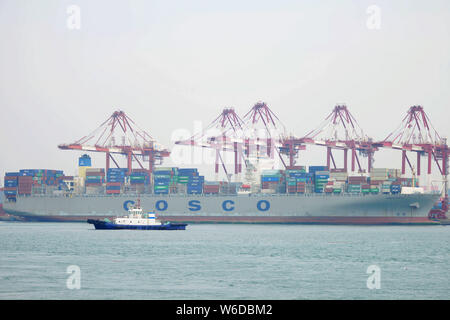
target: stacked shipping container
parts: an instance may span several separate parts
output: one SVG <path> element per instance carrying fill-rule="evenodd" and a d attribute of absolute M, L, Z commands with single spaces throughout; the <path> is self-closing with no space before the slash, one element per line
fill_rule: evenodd
<path fill-rule="evenodd" d="M 18 195 L 30 195 L 34 193 L 40 193 L 34 191 L 41 189 L 48 189 L 52 191 L 57 189 L 61 189 L 61 185 L 64 175 L 63 171 L 42 169 L 23 169 L 18 172 L 9 172 L 5 174 L 4 181 L 4 193 L 7 198 L 14 198 Z"/>
<path fill-rule="evenodd" d="M 329 171 L 327 166 L 309 166 L 309 173 L 301 166 L 284 170 L 263 170 L 261 177 L 261 193 L 279 193 L 300 194 L 313 192 L 317 193 L 338 194 L 344 192 L 359 194 L 379 193 L 390 194 L 401 193 L 401 186 L 411 186 L 415 184 L 412 179 L 401 178 L 399 169 L 372 169 L 369 178 L 362 174 L 350 176 L 341 169 L 333 169 Z M 102 193 L 106 190 L 106 194 L 119 194 L 123 192 L 142 193 L 153 192 L 157 194 L 182 193 L 193 194 L 234 194 L 241 187 L 241 183 L 211 182 L 205 181 L 204 176 L 200 176 L 197 168 L 155 168 L 151 181 L 149 171 L 145 169 L 134 169 L 128 177 L 126 168 L 111 168 L 107 171 L 105 180 L 105 170 L 101 168 L 93 168 L 85 167 L 85 192 L 91 194 Z M 36 193 L 51 193 L 55 190 L 69 190 L 66 186 L 67 181 L 74 181 L 72 177 L 64 176 L 63 171 L 38 169 L 24 169 L 17 172 L 10 172 L 5 175 L 3 192 L 7 198 L 14 198 L 18 195 L 28 195 Z M 78 160 L 80 165 L 90 164 L 90 158 L 83 157 Z M 149 188 L 152 181 L 153 187 Z"/>
<path fill-rule="evenodd" d="M 302 169 L 289 169 L 285 171 L 287 188 L 287 193 L 291 194 L 296 193 L 307 193 L 307 186 L 312 185 L 314 179 L 312 173 L 307 173 L 305 169 L 301 168 Z"/>
<path fill-rule="evenodd" d="M 10 172 L 5 174 L 4 181 L 4 187 L 3 191 L 6 198 L 9 199 L 15 199 L 17 194 L 18 180 L 19 174 L 20 176 L 19 172 Z"/>
<path fill-rule="evenodd" d="M 122 187 L 125 182 L 125 177 L 127 169 L 123 168 L 109 168 L 106 174 L 106 194 L 112 195 L 113 194 L 120 194 L 122 191 Z"/>
<path fill-rule="evenodd" d="M 88 187 L 93 187 L 102 186 L 105 181 L 105 170 L 102 168 L 90 168 L 86 169 L 86 175 L 85 186 Z"/>
<path fill-rule="evenodd" d="M 169 194 L 169 192 L 176 192 L 176 190 L 177 172 L 176 168 L 159 168 L 154 170 L 153 176 L 154 194 Z"/>
<path fill-rule="evenodd" d="M 262 172 L 261 179 L 261 189 L 263 193 L 285 193 L 286 191 L 285 177 L 283 172 L 280 170 L 265 170 Z"/>
<path fill-rule="evenodd" d="M 218 182 L 211 182 L 205 181 L 203 184 L 203 193 L 206 194 L 218 194 L 220 190 L 220 183 Z"/>

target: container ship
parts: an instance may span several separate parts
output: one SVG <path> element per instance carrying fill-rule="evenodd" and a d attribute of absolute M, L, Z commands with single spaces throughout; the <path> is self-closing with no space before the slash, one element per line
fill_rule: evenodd
<path fill-rule="evenodd" d="M 27 169 L 5 173 L 3 191 L 5 198 L 3 205 L 4 211 L 18 219 L 30 221 L 85 221 L 89 219 L 113 218 L 122 215 L 139 200 L 143 207 L 155 212 L 159 220 L 183 223 L 274 223 L 371 225 L 414 224 L 438 224 L 440 193 L 424 193 L 413 178 L 403 178 L 399 169 L 375 168 L 368 174 L 351 175 L 323 166 L 312 166 L 286 170 L 262 170 L 256 183 L 251 184 L 223 181 L 207 181 L 197 168 L 156 167 L 150 175 L 147 170 L 135 169 L 130 172 L 121 168 L 93 168 L 88 154 L 79 158 L 78 176 L 66 176 L 62 170 Z"/>
<path fill-rule="evenodd" d="M 78 158 L 78 173 L 71 177 L 60 170 L 38 169 L 25 169 L 5 173 L 3 192 L 5 196 L 3 207 L 6 213 L 18 219 L 41 221 L 85 221 L 89 219 L 112 218 L 122 215 L 139 199 L 144 207 L 154 212 L 161 221 L 188 223 L 198 222 L 348 224 L 436 224 L 445 219 L 448 206 L 447 179 L 449 149 L 445 140 L 435 132 L 421 106 L 412 106 L 398 129 L 381 141 L 376 142 L 366 136 L 345 105 L 338 105 L 319 127 L 300 138 L 275 131 L 285 127 L 265 103 L 259 102 L 241 119 L 232 108 L 227 108 L 209 125 L 189 139 L 177 141 L 176 145 L 213 149 L 216 153 L 215 171 L 217 179 L 210 181 L 195 168 L 161 167 L 164 158 L 172 155 L 169 150 L 161 146 L 146 132 L 142 130 L 122 111 L 116 111 L 98 128 L 74 143 L 58 145 L 59 149 L 102 153 L 106 155 L 105 168 L 94 168 L 88 153 Z M 415 180 L 415 170 L 420 177 L 420 157 L 427 157 L 429 175 L 433 158 L 443 178 L 445 194 L 440 200 L 440 193 L 426 192 Z M 296 166 L 295 158 L 300 150 L 305 150 L 308 144 L 327 148 L 326 166 Z M 400 150 L 402 154 L 402 169 L 372 168 L 374 152 L 380 148 Z M 234 152 L 234 183 L 226 169 L 221 152 Z M 338 169 L 331 151 L 344 151 L 344 167 Z M 282 171 L 263 163 L 266 159 L 272 162 L 276 153 L 284 165 Z M 120 168 L 115 156 L 127 156 L 127 168 Z M 227 177 L 225 181 L 218 181 L 219 159 Z M 415 152 L 417 157 L 415 169 L 406 153 Z M 367 170 L 362 168 L 357 153 L 367 158 Z M 406 163 L 410 166 L 412 178 L 405 177 Z M 242 163 L 244 158 L 245 174 L 241 183 Z M 132 169 L 133 160 L 140 165 L 140 169 Z M 352 164 L 347 168 L 347 152 Z M 209 129 L 214 129 L 216 133 L 212 137 Z M 259 137 L 260 128 L 266 136 Z M 118 168 L 111 168 L 111 160 Z M 282 159 L 288 155 L 288 164 Z"/>

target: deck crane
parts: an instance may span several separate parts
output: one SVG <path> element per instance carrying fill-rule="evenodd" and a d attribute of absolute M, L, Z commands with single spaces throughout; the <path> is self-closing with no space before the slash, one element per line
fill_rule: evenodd
<path fill-rule="evenodd" d="M 217 117 L 205 128 L 188 139 L 176 141 L 175 144 L 189 146 L 214 149 L 216 154 L 215 163 L 215 168 L 214 168 L 216 176 L 219 174 L 220 163 L 229 181 L 231 176 L 228 172 L 224 159 L 224 152 L 234 152 L 234 173 L 237 177 L 242 171 L 243 154 L 242 149 L 242 139 L 245 128 L 243 120 L 239 117 L 233 108 L 224 108 L 218 117 Z"/>
<path fill-rule="evenodd" d="M 244 151 L 247 158 L 256 157 L 256 159 L 265 158 L 269 158 L 274 159 L 276 153 L 285 167 L 288 168 L 282 156 L 288 154 L 290 149 L 291 155 L 291 160 L 290 165 L 294 166 L 293 155 L 297 150 L 286 148 L 290 143 L 285 141 L 287 136 L 285 126 L 265 102 L 259 101 L 245 114 L 243 118 L 247 131 L 245 132 L 244 143 Z"/>
<path fill-rule="evenodd" d="M 446 139 L 441 137 L 433 126 L 423 107 L 419 105 L 415 105 L 410 107 L 398 128 L 389 134 L 384 140 L 374 143 L 374 146 L 399 150 L 403 153 L 401 158 L 402 168 L 402 174 L 406 173 L 406 162 L 412 171 L 413 166 L 406 152 L 416 152 L 416 170 L 417 176 L 421 176 L 421 156 L 427 156 L 427 174 L 430 175 L 432 171 L 432 165 L 433 159 L 442 177 L 444 189 L 443 194 L 442 207 L 444 212 L 448 212 L 448 158 L 450 154 Z"/>
<path fill-rule="evenodd" d="M 301 138 L 291 138 L 287 140 L 293 145 L 303 146 L 312 145 L 323 146 L 327 148 L 326 162 L 329 169 L 334 170 L 348 171 L 348 151 L 351 150 L 351 171 L 354 172 L 356 168 L 356 163 L 358 166 L 358 172 L 365 172 L 359 159 L 357 152 L 363 156 L 368 157 L 368 169 L 369 173 L 373 164 L 373 153 L 378 150 L 372 146 L 372 139 L 367 136 L 363 131 L 352 114 L 351 114 L 346 105 L 336 105 L 333 110 L 318 127 L 312 130 Z M 332 149 L 343 150 L 344 162 L 344 167 L 338 169 L 332 152 Z"/>
<path fill-rule="evenodd" d="M 78 150 L 90 152 L 98 152 L 105 153 L 106 157 L 106 171 L 110 168 L 110 160 L 118 167 L 120 167 L 113 155 L 124 155 L 127 159 L 127 163 L 128 175 L 132 170 L 132 161 L 135 160 L 139 165 L 141 169 L 146 169 L 151 174 L 156 161 L 162 163 L 164 158 L 170 156 L 170 151 L 158 143 L 145 131 L 139 128 L 131 118 L 122 111 L 116 111 L 96 129 L 86 136 L 85 136 L 73 143 L 67 144 L 61 144 L 57 147 L 63 150 Z M 148 162 L 148 168 L 144 168 L 143 162 Z"/>

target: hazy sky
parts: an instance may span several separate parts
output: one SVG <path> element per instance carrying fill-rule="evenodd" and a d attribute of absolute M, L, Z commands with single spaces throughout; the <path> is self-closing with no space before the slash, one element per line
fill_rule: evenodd
<path fill-rule="evenodd" d="M 234 107 L 242 116 L 258 101 L 265 101 L 292 133 L 301 136 L 321 123 L 337 103 L 346 103 L 366 134 L 377 140 L 383 139 L 398 126 L 410 105 L 422 104 L 441 136 L 449 136 L 450 66 L 450 0 L 400 1 L 261 1 L 196 1 L 130 1 L 92 0 L 52 1 L 0 0 L 0 106 L 1 110 L 0 173 L 26 168 L 64 169 L 67 174 L 74 174 L 79 153 L 59 150 L 57 144 L 74 142 L 94 129 L 117 109 L 121 109 L 163 144 L 172 149 L 171 134 L 179 128 L 193 130 L 193 121 L 200 120 L 206 125 L 226 107 Z M 400 167 L 400 153 L 377 152 L 375 165 L 379 167 Z M 325 149 L 302 155 L 299 164 L 325 164 Z M 80 29 L 69 29 L 67 7 L 77 5 L 81 11 Z M 369 28 L 367 22 L 371 15 L 367 11 L 372 4 L 381 10 L 379 29 Z M 104 166 L 104 156 L 94 156 L 94 166 Z"/>

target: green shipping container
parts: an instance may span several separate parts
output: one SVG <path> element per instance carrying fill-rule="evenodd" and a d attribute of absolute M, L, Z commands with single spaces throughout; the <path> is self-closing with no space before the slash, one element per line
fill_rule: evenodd
<path fill-rule="evenodd" d="M 170 178 L 172 177 L 169 175 L 161 175 L 155 174 L 153 175 L 154 179 L 157 178 L 155 179 L 161 178 L 165 179 Z"/>
<path fill-rule="evenodd" d="M 86 176 L 86 180 L 99 180 L 103 178 L 102 176 Z"/>
<path fill-rule="evenodd" d="M 169 186 L 154 186 L 154 190 L 164 190 L 169 189 Z"/>
<path fill-rule="evenodd" d="M 146 177 L 144 176 L 130 176 L 130 180 L 145 180 Z"/>

